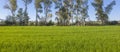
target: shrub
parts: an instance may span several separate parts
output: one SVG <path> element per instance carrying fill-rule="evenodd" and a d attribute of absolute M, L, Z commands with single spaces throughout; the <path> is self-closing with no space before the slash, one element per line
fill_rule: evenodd
<path fill-rule="evenodd" d="M 107 24 L 110 25 L 117 25 L 118 23 L 118 21 L 111 21 Z"/>

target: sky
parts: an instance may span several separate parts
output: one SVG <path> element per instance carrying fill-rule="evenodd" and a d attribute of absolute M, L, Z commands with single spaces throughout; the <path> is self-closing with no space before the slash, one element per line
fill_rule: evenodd
<path fill-rule="evenodd" d="M 109 20 L 112 20 L 110 21 L 115 20 L 116 20 L 120 21 L 120 2 L 119 4 L 120 0 L 116 0 L 116 4 L 113 9 L 111 13 L 109 15 Z M 6 9 L 3 8 L 3 6 L 7 3 L 6 0 L 0 0 L 0 19 L 4 19 L 7 17 L 5 16 L 11 15 L 10 11 Z M 96 19 L 95 14 L 95 10 L 93 6 L 92 7 L 91 2 L 93 2 L 93 0 L 89 0 L 89 4 L 88 2 L 89 6 L 88 12 L 90 20 L 95 21 Z M 28 6 L 28 8 L 29 6 L 28 11 L 30 17 L 30 21 L 34 21 L 35 19 L 35 14 L 36 10 L 35 12 L 34 2 L 33 2 Z M 24 8 L 24 5 L 22 1 L 20 0 L 18 0 L 18 8 Z M 104 0 L 104 7 L 108 5 L 112 0 Z M 54 5 L 52 5 L 53 12 L 51 13 L 55 13 Z M 54 20 L 55 16 L 54 14 L 52 19 Z"/>

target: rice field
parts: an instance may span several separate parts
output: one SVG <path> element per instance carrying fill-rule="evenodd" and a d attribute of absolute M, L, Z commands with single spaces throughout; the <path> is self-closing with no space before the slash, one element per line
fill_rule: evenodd
<path fill-rule="evenodd" d="M 77 26 L 70 26 L 66 27 L 62 26 L 36 26 L 38 27 L 34 26 L 24 26 L 26 27 L 22 26 L 1 26 L 0 29 L 0 52 L 119 52 L 120 50 L 120 26 L 87 26 L 83 27 Z"/>

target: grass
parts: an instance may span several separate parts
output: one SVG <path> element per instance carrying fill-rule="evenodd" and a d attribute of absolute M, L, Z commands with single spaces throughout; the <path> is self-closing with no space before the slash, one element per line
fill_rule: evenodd
<path fill-rule="evenodd" d="M 70 27 L 72 26 L 66 27 L 58 27 L 54 26 L 56 27 L 49 26 L 51 27 L 46 27 L 42 26 L 42 27 L 29 26 L 25 27 L 15 26 L 3 26 L 5 27 L 0 27 L 0 52 L 119 52 L 120 48 L 120 27 L 118 26 L 92 26 L 80 27 L 76 26 Z"/>

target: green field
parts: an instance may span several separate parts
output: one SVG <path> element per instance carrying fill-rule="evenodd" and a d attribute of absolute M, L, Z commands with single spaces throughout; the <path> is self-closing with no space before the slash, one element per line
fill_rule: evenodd
<path fill-rule="evenodd" d="M 0 52 L 119 52 L 120 50 L 120 27 L 118 26 L 92 26 L 80 27 L 76 26 L 70 27 L 57 27 L 55 26 L 56 27 L 49 26 L 51 27 L 39 27 L 39 26 L 37 27 L 33 26 L 29 27 L 31 26 L 26 27 L 14 26 L 7 27 L 7 26 L 5 27 L 0 27 Z"/>

